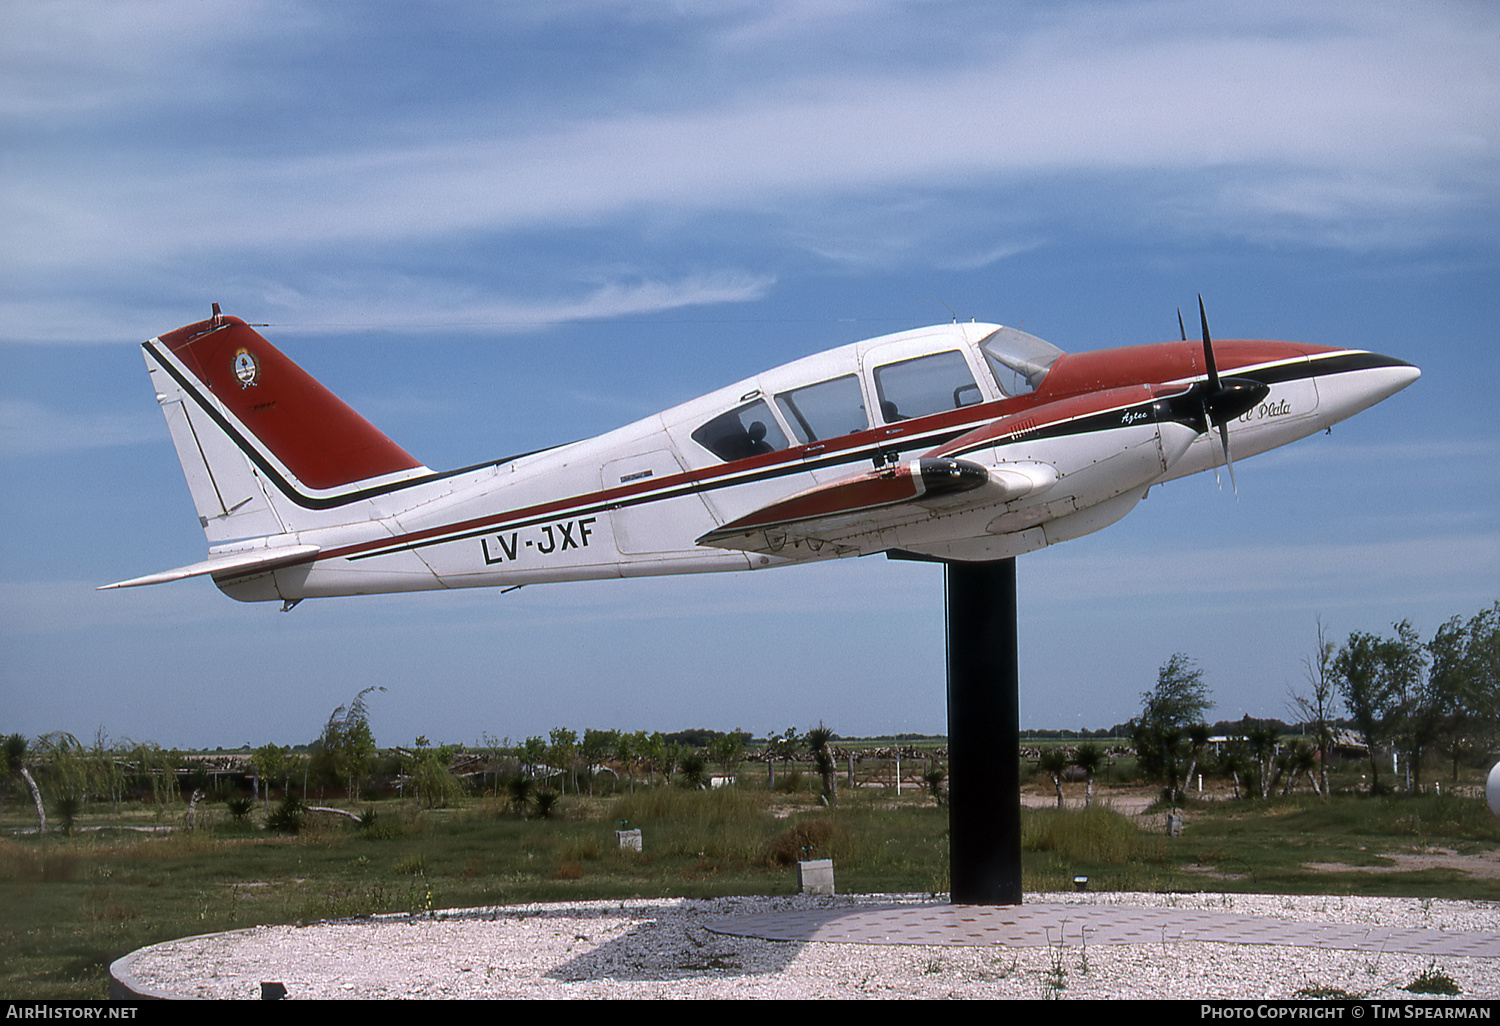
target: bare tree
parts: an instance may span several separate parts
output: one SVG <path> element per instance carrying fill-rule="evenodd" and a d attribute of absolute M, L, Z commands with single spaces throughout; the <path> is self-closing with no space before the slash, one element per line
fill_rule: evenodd
<path fill-rule="evenodd" d="M 1311 692 L 1307 694 L 1292 693 L 1289 697 L 1292 707 L 1302 722 L 1311 727 L 1318 766 L 1314 790 L 1325 797 L 1329 792 L 1328 768 L 1333 739 L 1333 702 L 1336 695 L 1334 665 L 1337 649 L 1326 637 L 1326 629 L 1319 617 L 1316 622 L 1317 632 L 1317 647 L 1313 655 L 1303 657 L 1304 676 Z"/>

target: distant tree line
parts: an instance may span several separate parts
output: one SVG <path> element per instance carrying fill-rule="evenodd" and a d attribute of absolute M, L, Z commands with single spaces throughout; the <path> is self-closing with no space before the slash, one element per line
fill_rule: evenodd
<path fill-rule="evenodd" d="M 438 807 L 474 790 L 509 799 L 519 814 L 543 813 L 559 795 L 671 782 L 703 788 L 714 774 L 732 778 L 747 757 L 765 762 L 771 787 L 798 779 L 797 764 L 811 764 L 828 803 L 838 798 L 834 746 L 842 738 L 821 723 L 801 734 L 792 728 L 759 740 L 743 730 L 692 729 L 668 733 L 559 727 L 516 744 L 487 737 L 479 746 L 433 745 L 420 736 L 410 746 L 379 750 L 369 723 L 368 697 L 385 689 L 371 686 L 332 712 L 316 741 L 292 747 L 268 743 L 234 760 L 234 771 L 144 741 L 111 742 L 101 731 L 91 745 L 61 731 L 34 738 L 12 733 L 0 743 L 0 797 L 30 802 L 43 830 L 50 810 L 66 831 L 85 800 L 119 805 L 128 799 L 153 803 L 160 814 L 183 800 L 192 808 L 231 777 L 244 781 L 269 812 L 272 788 L 279 788 L 286 803 L 299 790 L 303 803 L 330 792 L 356 803 L 371 786 Z M 1441 757 L 1456 780 L 1460 769 L 1500 749 L 1500 601 L 1470 617 L 1454 616 L 1424 641 L 1404 619 L 1387 634 L 1351 633 L 1341 646 L 1330 641 L 1319 622 L 1316 650 L 1305 660 L 1305 687 L 1290 696 L 1300 723 L 1263 719 L 1205 722 L 1211 703 L 1203 671 L 1187 654 L 1176 653 L 1162 666 L 1137 718 L 1104 730 L 1032 731 L 1032 736 L 1085 741 L 1112 736 L 1131 739 L 1141 771 L 1163 783 L 1165 797 L 1176 802 L 1199 770 L 1209 767 L 1232 781 L 1237 794 L 1264 797 L 1307 780 L 1314 791 L 1327 794 L 1330 759 L 1352 733 L 1366 750 L 1369 789 L 1382 790 L 1382 762 L 1393 751 L 1403 758 L 1412 788 L 1421 788 L 1425 767 Z M 1073 761 L 1091 780 L 1104 750 L 1086 742 Z M 1045 769 L 1060 789 L 1066 765 L 1050 757 Z M 895 741 L 942 740 L 926 735 L 902 734 Z M 1210 753 L 1210 738 L 1234 739 Z"/>
<path fill-rule="evenodd" d="M 520 816 L 547 815 L 561 796 L 675 783 L 692 788 L 708 787 L 714 774 L 732 778 L 753 747 L 767 763 L 773 788 L 778 766 L 812 762 L 829 803 L 836 799 L 835 765 L 830 744 L 838 735 L 821 724 L 803 734 L 792 728 L 759 740 L 746 731 L 689 730 L 672 733 L 558 727 L 517 744 L 487 736 L 479 746 L 434 745 L 420 735 L 410 745 L 379 749 L 369 722 L 368 697 L 385 689 L 371 686 L 332 712 L 316 741 L 294 747 L 269 743 L 248 751 L 203 756 L 136 742 L 111 743 L 102 733 L 92 748 L 63 733 L 33 739 L 15 733 L 0 743 L 0 798 L 25 795 L 35 808 L 39 831 L 47 830 L 49 811 L 67 830 L 85 801 L 152 800 L 163 815 L 187 802 L 189 819 L 203 798 L 223 799 L 237 821 L 245 818 L 258 800 L 270 828 L 295 833 L 307 811 L 339 812 L 317 804 L 332 799 L 359 804 L 369 792 L 409 798 L 428 808 L 448 806 L 466 795 L 482 794 L 501 801 Z"/>
<path fill-rule="evenodd" d="M 1133 741 L 1141 770 L 1164 784 L 1164 797 L 1176 802 L 1204 758 L 1210 738 L 1229 737 L 1235 742 L 1216 756 L 1216 767 L 1249 793 L 1267 797 L 1282 782 L 1287 790 L 1305 776 L 1317 793 L 1328 793 L 1328 764 L 1347 733 L 1355 734 L 1368 759 L 1368 787 L 1373 793 L 1383 789 L 1380 772 L 1383 754 L 1396 753 L 1406 765 L 1410 789 L 1421 789 L 1424 763 L 1441 754 L 1456 781 L 1461 766 L 1500 752 L 1500 601 L 1470 617 L 1454 616 L 1424 642 L 1407 620 L 1395 623 L 1389 636 L 1354 631 L 1341 646 L 1329 641 L 1319 621 L 1316 650 L 1305 662 L 1306 689 L 1292 693 L 1290 702 L 1302 720 L 1293 728 L 1278 720 L 1203 721 L 1211 705 L 1202 669 L 1186 654 L 1176 653 L 1160 668 L 1155 688 L 1142 694 L 1142 714 L 1115 728 Z M 1283 746 L 1282 738 L 1298 731 L 1306 735 Z"/>

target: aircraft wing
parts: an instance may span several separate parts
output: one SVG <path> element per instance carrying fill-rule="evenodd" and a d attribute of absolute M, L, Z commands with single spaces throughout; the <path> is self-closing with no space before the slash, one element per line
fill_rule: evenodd
<path fill-rule="evenodd" d="M 819 554 L 826 544 L 838 550 L 857 550 L 860 546 L 851 543 L 854 537 L 923 520 L 936 514 L 1001 501 L 1030 490 L 1032 483 L 1019 479 L 1013 483 L 989 473 L 982 465 L 960 459 L 924 457 L 829 482 L 764 506 L 700 537 L 697 544 L 794 558 Z"/>
<path fill-rule="evenodd" d="M 133 579 L 100 586 L 95 590 L 105 590 L 170 582 L 196 576 L 211 575 L 217 579 L 246 576 L 269 571 L 293 564 L 307 561 L 321 550 L 316 545 L 285 545 L 281 546 L 220 554 L 198 563 Z"/>

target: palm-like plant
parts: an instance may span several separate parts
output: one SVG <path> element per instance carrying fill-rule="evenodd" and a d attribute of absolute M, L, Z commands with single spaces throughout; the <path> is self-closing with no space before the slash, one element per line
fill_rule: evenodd
<path fill-rule="evenodd" d="M 83 809 L 83 797 L 76 792 L 67 792 L 56 798 L 54 805 L 63 832 L 71 838 L 77 819 L 81 814 Z"/>
<path fill-rule="evenodd" d="M 1085 807 L 1091 806 L 1093 797 L 1095 777 L 1104 760 L 1103 750 L 1096 744 L 1089 742 L 1079 746 L 1073 756 L 1073 763 L 1085 772 L 1086 781 Z"/>
<path fill-rule="evenodd" d="M 834 759 L 830 746 L 835 734 L 820 721 L 819 725 L 806 733 L 804 740 L 813 759 L 814 764 L 822 780 L 824 801 L 831 805 L 837 801 L 837 789 Z"/>
<path fill-rule="evenodd" d="M 1053 782 L 1056 795 L 1057 807 L 1062 808 L 1064 799 L 1062 785 L 1062 777 L 1070 762 L 1066 752 L 1060 748 L 1050 748 L 1041 753 L 1038 764 L 1038 769 L 1048 774 Z"/>
<path fill-rule="evenodd" d="M 693 750 L 681 758 L 680 765 L 684 786 L 694 789 L 703 789 L 707 783 L 707 764 L 702 754 Z"/>
<path fill-rule="evenodd" d="M 1316 750 L 1305 741 L 1299 739 L 1294 741 L 1287 754 L 1289 774 L 1282 794 L 1289 794 L 1301 776 L 1306 775 L 1315 794 L 1323 794 L 1318 777 L 1315 771 L 1319 765 Z"/>
<path fill-rule="evenodd" d="M 38 787 L 29 770 L 29 742 L 25 735 L 17 733 L 6 737 L 0 749 L 0 756 L 4 759 L 3 769 L 6 777 L 19 776 L 26 784 L 32 797 L 38 818 L 38 834 L 44 833 L 46 828 L 46 814 L 44 804 Z"/>
<path fill-rule="evenodd" d="M 1248 729 L 1245 736 L 1258 766 L 1261 798 L 1267 798 L 1275 784 L 1272 772 L 1279 744 L 1279 734 L 1272 726 L 1256 725 Z"/>
<path fill-rule="evenodd" d="M 507 781 L 506 786 L 509 804 L 518 817 L 524 819 L 535 803 L 536 791 L 533 778 L 526 774 L 518 774 Z"/>
<path fill-rule="evenodd" d="M 930 793 L 940 808 L 944 803 L 943 784 L 947 774 L 941 767 L 934 767 L 923 774 L 923 779 Z"/>

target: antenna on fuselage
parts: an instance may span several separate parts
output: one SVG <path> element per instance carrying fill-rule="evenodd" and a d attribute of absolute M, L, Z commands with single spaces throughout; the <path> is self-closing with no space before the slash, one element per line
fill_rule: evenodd
<path fill-rule="evenodd" d="M 956 324 L 960 322 L 956 311 L 945 301 L 939 297 L 922 297 L 920 298 L 932 299 L 938 302 L 949 310 L 952 319 L 951 323 Z"/>

